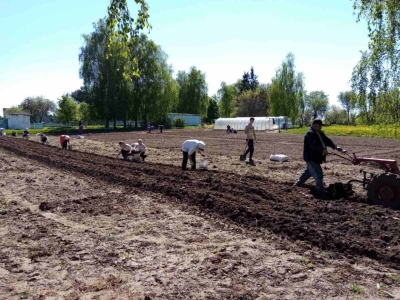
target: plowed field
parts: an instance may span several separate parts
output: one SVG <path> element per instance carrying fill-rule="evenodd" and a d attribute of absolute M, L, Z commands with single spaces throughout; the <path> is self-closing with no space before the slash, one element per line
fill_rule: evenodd
<path fill-rule="evenodd" d="M 19 156 L 33 159 L 49 166 L 80 173 L 114 184 L 118 184 L 130 188 L 132 193 L 143 191 L 158 193 L 172 200 L 176 200 L 196 206 L 212 214 L 216 214 L 223 218 L 228 218 L 241 225 L 255 230 L 268 230 L 293 239 L 304 241 L 323 250 L 328 250 L 351 257 L 359 257 L 364 256 L 378 260 L 396 268 L 400 267 L 400 217 L 399 212 L 365 204 L 363 198 L 359 196 L 349 200 L 328 201 L 316 200 L 298 189 L 291 188 L 291 182 L 270 179 L 254 174 L 241 174 L 216 170 L 191 172 L 183 172 L 174 166 L 155 163 L 135 164 L 95 154 L 75 151 L 64 151 L 55 147 L 41 145 L 32 141 L 8 138 L 1 138 L 0 147 L 14 153 Z M 175 138 L 165 134 L 159 148 L 170 148 L 168 142 Z M 284 143 L 280 147 L 298 149 L 302 144 L 296 146 L 292 140 L 287 147 Z M 239 138 L 233 150 L 229 150 L 234 156 L 240 150 Z M 90 206 L 92 210 L 108 210 L 103 206 L 97 206 L 93 202 Z M 173 144 L 179 149 L 179 142 L 186 137 L 180 135 Z M 88 209 L 85 204 L 76 203 L 71 207 Z M 223 139 L 219 143 L 222 154 L 226 152 Z M 216 149 L 211 146 L 209 152 L 216 154 Z M 281 143 L 280 136 L 275 137 L 276 142 Z M 119 134 L 115 141 L 123 139 Z M 229 141 L 230 149 L 233 141 Z M 207 145 L 213 144 L 206 140 Z M 357 145 L 353 148 L 366 146 Z M 51 202 L 48 209 L 52 209 Z"/>

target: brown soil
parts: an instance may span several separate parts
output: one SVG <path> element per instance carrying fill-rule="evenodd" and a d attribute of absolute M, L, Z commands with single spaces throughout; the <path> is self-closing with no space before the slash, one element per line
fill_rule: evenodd
<path fill-rule="evenodd" d="M 352 199 L 335 201 L 315 200 L 306 190 L 290 187 L 303 168 L 301 157 L 302 137 L 270 134 L 260 135 L 260 142 L 256 145 L 257 167 L 237 163 L 242 141 L 240 135 L 227 136 L 219 132 L 205 131 L 167 131 L 163 135 L 136 133 L 88 135 L 85 140 L 73 140 L 74 148 L 87 153 L 67 151 L 17 139 L 0 138 L 0 147 L 11 152 L 0 151 L 0 237 L 0 299 L 385 299 L 388 293 L 400 297 L 400 274 L 389 267 L 399 269 L 399 212 L 365 204 L 365 194 L 360 188 Z M 177 167 L 180 163 L 179 145 L 187 138 L 199 138 L 206 142 L 212 171 L 182 172 Z M 339 145 L 393 159 L 399 156 L 399 145 L 396 141 L 339 138 Z M 137 164 L 114 159 L 118 141 L 132 142 L 141 137 L 150 149 L 148 163 Z M 326 164 L 327 182 L 345 181 L 358 174 L 358 169 L 339 160 Z M 289 154 L 291 162 L 283 164 L 268 162 L 269 153 Z M 57 137 L 50 137 L 52 145 L 57 145 Z M 384 147 L 391 150 L 385 154 Z"/>
<path fill-rule="evenodd" d="M 398 230 L 400 223 L 400 213 L 392 210 L 366 204 L 358 197 L 349 200 L 329 201 L 315 200 L 288 184 L 277 182 L 253 175 L 242 175 L 231 173 L 212 171 L 184 172 L 175 167 L 150 163 L 142 164 L 135 164 L 102 156 L 74 151 L 66 152 L 54 147 L 45 147 L 36 143 L 13 139 L 2 139 L 0 143 L 2 147 L 19 155 L 31 158 L 51 166 L 82 173 L 86 175 L 98 178 L 113 184 L 118 184 L 133 188 L 133 192 L 140 190 L 155 192 L 168 197 L 193 204 L 208 212 L 217 213 L 247 227 L 266 228 L 273 232 L 288 236 L 294 240 L 303 240 L 322 249 L 342 253 L 349 257 L 364 256 L 382 261 L 396 268 L 400 268 L 400 234 Z M 28 147 L 29 151 L 21 150 Z"/>

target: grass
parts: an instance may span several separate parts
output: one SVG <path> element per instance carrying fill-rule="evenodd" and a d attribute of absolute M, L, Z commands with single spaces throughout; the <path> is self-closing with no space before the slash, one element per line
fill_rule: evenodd
<path fill-rule="evenodd" d="M 350 291 L 355 294 L 359 295 L 364 293 L 364 290 L 362 289 L 363 288 L 355 284 L 352 284 L 350 287 Z"/>
<path fill-rule="evenodd" d="M 400 139 L 400 126 L 398 125 L 379 126 L 379 125 L 368 126 L 364 126 L 356 125 L 358 126 L 335 125 L 325 126 L 324 125 L 323 130 L 328 136 L 347 136 L 366 137 L 370 137 L 393 138 Z M 310 127 L 302 127 L 298 128 L 290 129 L 286 131 L 281 131 L 290 134 L 305 134 Z"/>
<path fill-rule="evenodd" d="M 310 270 L 314 269 L 314 265 L 312 264 L 308 258 L 302 258 L 301 263 L 304 267 Z"/>
<path fill-rule="evenodd" d="M 390 275 L 391 280 L 392 278 L 393 283 L 397 284 L 395 285 L 400 285 L 400 274 L 392 274 L 394 275 Z"/>
<path fill-rule="evenodd" d="M 28 129 L 31 136 L 38 133 L 42 133 L 50 135 L 55 134 L 78 134 L 78 126 L 72 126 L 70 127 L 45 127 L 42 129 Z M 130 127 L 124 128 L 123 126 L 119 126 L 115 129 L 112 127 L 106 130 L 104 126 L 100 125 L 89 125 L 84 127 L 84 134 L 91 133 L 114 132 L 121 132 L 138 131 L 138 130 L 142 131 L 147 129 L 142 128 L 138 128 Z M 206 125 L 202 126 L 200 125 L 198 126 L 186 126 L 183 130 L 189 130 L 208 129 L 213 128 L 213 125 Z M 6 129 L 5 131 L 7 135 L 11 135 L 13 129 Z M 14 130 L 18 135 L 22 135 L 24 130 Z M 153 129 L 154 131 L 159 130 L 157 129 Z M 175 129 L 177 128 L 172 128 Z"/>

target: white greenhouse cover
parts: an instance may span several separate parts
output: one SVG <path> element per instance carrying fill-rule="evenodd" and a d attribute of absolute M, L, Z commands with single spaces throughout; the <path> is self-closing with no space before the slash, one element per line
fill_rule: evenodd
<path fill-rule="evenodd" d="M 288 128 L 293 128 L 292 123 L 290 119 L 285 117 L 255 117 L 255 121 L 254 121 L 253 125 L 257 131 L 276 130 L 279 128 L 279 124 L 282 128 L 282 124 L 285 123 L 285 118 L 288 120 Z M 237 130 L 244 130 L 246 125 L 249 123 L 249 117 L 238 117 L 236 118 L 220 118 L 215 121 L 214 128 L 216 130 L 226 130 L 227 126 L 228 125 Z"/>

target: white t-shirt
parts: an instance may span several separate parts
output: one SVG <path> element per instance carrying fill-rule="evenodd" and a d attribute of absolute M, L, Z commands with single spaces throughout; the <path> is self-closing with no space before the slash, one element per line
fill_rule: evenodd
<path fill-rule="evenodd" d="M 130 145 L 129 144 L 125 144 L 120 146 L 121 148 L 121 150 L 129 151 L 129 153 L 132 149 Z"/>
<path fill-rule="evenodd" d="M 182 151 L 184 152 L 188 152 L 189 155 L 192 155 L 198 149 L 204 149 L 205 147 L 205 143 L 201 141 L 197 140 L 188 140 L 184 142 L 182 146 Z"/>
<path fill-rule="evenodd" d="M 131 146 L 133 149 L 137 148 L 135 149 L 142 153 L 146 152 L 146 147 L 144 143 L 141 144 L 137 143 L 132 143 Z"/>

